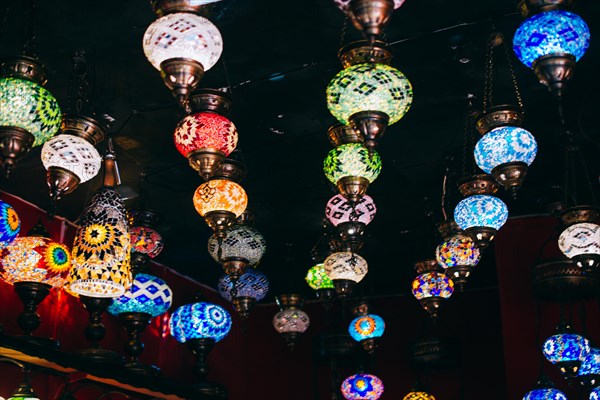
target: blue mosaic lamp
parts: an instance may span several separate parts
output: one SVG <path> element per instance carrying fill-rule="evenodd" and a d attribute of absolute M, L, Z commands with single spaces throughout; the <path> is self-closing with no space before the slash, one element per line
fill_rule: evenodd
<path fill-rule="evenodd" d="M 513 39 L 513 48 L 516 55 L 523 64 L 533 69 L 541 83 L 549 87 L 551 91 L 560 96 L 566 83 L 572 75 L 576 63 L 585 53 L 589 46 L 590 38 L 589 28 L 583 19 L 574 13 L 563 10 L 556 9 L 538 13 L 525 20 L 517 30 Z"/>
<path fill-rule="evenodd" d="M 591 348 L 589 353 L 582 359 L 581 365 L 577 374 L 579 382 L 583 385 L 587 387 L 593 387 L 600 383 L 600 349 L 596 348 Z"/>
<path fill-rule="evenodd" d="M 522 400 L 568 400 L 564 393 L 557 389 L 553 388 L 538 388 L 540 389 L 535 389 L 525 394 Z"/>
<path fill-rule="evenodd" d="M 384 392 L 384 386 L 382 381 L 377 376 L 369 374 L 356 374 L 348 377 L 343 381 L 340 389 L 343 395 L 346 400 L 378 400 Z"/>
<path fill-rule="evenodd" d="M 269 282 L 266 276 L 261 272 L 254 269 L 250 269 L 234 282 L 229 275 L 224 275 L 219 279 L 218 288 L 221 297 L 233 303 L 234 308 L 239 314 L 242 319 L 248 318 L 251 309 L 255 303 L 262 300 L 267 294 L 269 290 Z"/>
<path fill-rule="evenodd" d="M 4 247 L 14 241 L 14 240 L 18 235 L 20 231 L 21 226 L 21 222 L 16 212 L 12 206 L 5 202 L 0 200 L 0 247 Z"/>
<path fill-rule="evenodd" d="M 590 392 L 589 396 L 589 400 L 600 400 L 600 387 L 594 387 Z"/>
<path fill-rule="evenodd" d="M 570 326 L 566 325 L 559 325 L 555 334 L 546 339 L 543 345 L 543 354 L 548 361 L 558 366 L 562 374 L 570 378 L 576 377 L 578 373 L 581 363 L 590 352 L 590 348 L 589 341 L 582 336 L 574 332 Z"/>
<path fill-rule="evenodd" d="M 348 331 L 350 335 L 355 341 L 359 342 L 362 346 L 369 354 L 373 354 L 378 344 L 378 340 L 383 334 L 385 330 L 385 322 L 380 316 L 370 313 L 369 305 L 366 301 L 361 301 L 353 307 L 352 311 L 356 318 L 349 323 Z"/>

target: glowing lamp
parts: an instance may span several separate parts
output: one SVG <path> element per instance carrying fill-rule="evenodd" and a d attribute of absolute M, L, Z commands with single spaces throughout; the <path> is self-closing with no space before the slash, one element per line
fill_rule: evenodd
<path fill-rule="evenodd" d="M 563 10 L 551 10 L 534 15 L 523 22 L 516 32 L 513 39 L 513 48 L 516 55 L 523 64 L 533 69 L 541 83 L 549 87 L 556 95 L 561 95 L 565 84 L 571 77 L 576 63 L 585 53 L 589 46 L 590 36 L 589 28 L 583 19 L 574 13 Z"/>
<path fill-rule="evenodd" d="M 18 235 L 20 231 L 21 226 L 21 222 L 16 212 L 12 206 L 5 202 L 0 200 L 0 248 L 12 242 Z"/>
<path fill-rule="evenodd" d="M 590 392 L 589 396 L 589 400 L 600 400 L 600 387 L 594 387 Z"/>
<path fill-rule="evenodd" d="M 576 264 L 580 267 L 591 268 L 600 264 L 600 226 L 594 223 L 586 222 L 581 222 L 568 227 L 559 235 L 558 246 L 562 253 L 569 258 L 573 259 Z"/>
<path fill-rule="evenodd" d="M 365 194 L 369 184 L 377 178 L 382 169 L 381 159 L 376 151 L 370 155 L 368 150 L 359 143 L 349 143 L 338 146 L 330 151 L 324 161 L 324 172 L 329 181 L 336 185 L 341 194 L 351 202 L 358 202 L 363 195 Z"/>
<path fill-rule="evenodd" d="M 375 216 L 377 210 L 373 200 L 370 196 L 364 195 L 357 203 L 352 204 L 345 198 L 341 195 L 337 194 L 330 199 L 326 205 L 325 214 L 328 219 L 334 226 L 351 221 L 357 221 L 367 225 L 372 221 Z"/>
<path fill-rule="evenodd" d="M 600 383 L 600 349 L 596 348 L 590 348 L 590 352 L 585 356 L 581 362 L 581 364 L 577 374 L 578 379 L 581 384 L 589 387 L 593 387 Z"/>
<path fill-rule="evenodd" d="M 222 37 L 216 26 L 206 18 L 190 13 L 176 12 L 163 16 L 151 24 L 146 30 L 143 40 L 143 49 L 147 58 L 154 67 L 161 72 L 164 82 L 182 104 L 186 102 L 189 95 L 198 85 L 205 72 L 214 66 L 220 57 L 223 47 Z"/>
<path fill-rule="evenodd" d="M 522 400 L 568 400 L 564 393 L 557 389 L 553 388 L 538 388 L 540 389 L 535 389 L 525 394 Z"/>
<path fill-rule="evenodd" d="M 290 351 L 293 351 L 299 336 L 307 330 L 310 324 L 310 318 L 305 312 L 300 309 L 303 303 L 303 298 L 296 294 L 283 294 L 275 298 L 280 310 L 273 318 L 272 323 L 276 331 L 282 335 Z"/>
<path fill-rule="evenodd" d="M 230 314 L 223 308 L 214 304 L 202 302 L 184 305 L 178 308 L 171 316 L 169 323 L 171 335 L 182 344 L 193 339 L 211 339 L 217 342 L 221 341 L 229 332 L 232 324 Z"/>
<path fill-rule="evenodd" d="M 505 187 L 514 191 L 521 186 L 527 172 L 527 168 L 534 160 L 537 153 L 537 143 L 533 135 L 524 129 L 512 126 L 497 127 L 483 136 L 477 143 L 475 147 L 475 159 L 478 166 L 485 172 L 493 175 L 498 182 Z"/>
<path fill-rule="evenodd" d="M 543 344 L 543 353 L 546 359 L 550 362 L 557 365 L 562 373 L 568 377 L 575 377 L 579 370 L 582 360 L 589 354 L 590 350 L 589 341 L 582 336 L 574 333 L 571 327 L 567 326 L 559 326 L 557 333 L 549 337 Z"/>
<path fill-rule="evenodd" d="M 172 292 L 168 285 L 161 279 L 155 276 L 144 273 L 138 273 L 135 277 L 131 286 L 123 295 L 113 300 L 112 304 L 108 307 L 108 311 L 112 314 L 116 316 L 123 313 L 142 313 L 147 314 L 151 317 L 155 317 L 163 314 L 170 308 L 172 301 Z"/>
<path fill-rule="evenodd" d="M 27 377 L 25 382 L 21 383 L 12 395 L 8 400 L 41 400 L 38 396 L 34 391 L 29 382 L 30 377 Z"/>
<path fill-rule="evenodd" d="M 422 391 L 411 391 L 402 399 L 405 400 L 436 400 L 434 396 L 426 392 Z"/>
<path fill-rule="evenodd" d="M 442 243 L 436 249 L 436 259 L 439 265 L 446 270 L 459 290 L 462 291 L 467 280 L 472 270 L 478 263 L 481 257 L 480 251 L 470 237 L 462 234 L 457 234 L 450 237 Z"/>
<path fill-rule="evenodd" d="M 366 374 L 356 374 L 348 377 L 343 381 L 340 389 L 343 395 L 346 400 L 376 400 L 380 398 L 384 391 L 383 381 L 374 375 Z"/>
<path fill-rule="evenodd" d="M 464 199 L 459 202 L 454 211 L 454 218 L 457 224 L 477 243 L 478 247 L 485 247 L 493 238 L 498 229 L 503 226 L 508 217 L 508 209 L 506 205 L 503 201 L 496 197 L 488 195 L 474 195 Z"/>
<path fill-rule="evenodd" d="M 219 279 L 218 287 L 218 291 L 223 298 L 233 303 L 235 309 L 242 318 L 248 318 L 251 309 L 255 303 L 264 299 L 269 290 L 269 282 L 267 278 L 262 272 L 251 269 L 234 281 L 231 276 L 225 275 Z"/>
<path fill-rule="evenodd" d="M 348 330 L 350 335 L 355 341 L 360 342 L 366 341 L 370 339 L 378 339 L 383 335 L 385 328 L 385 322 L 381 317 L 375 314 L 365 314 L 357 317 L 351 321 Z"/>
<path fill-rule="evenodd" d="M 215 261 L 222 263 L 224 269 L 227 275 L 237 277 L 245 273 L 248 267 L 252 267 L 258 264 L 266 251 L 266 242 L 263 236 L 255 229 L 246 225 L 235 225 L 226 231 L 226 236 L 223 240 L 214 235 L 209 238 L 208 243 L 208 251 Z"/>
<path fill-rule="evenodd" d="M 325 259 L 323 266 L 326 273 L 332 281 L 337 293 L 340 297 L 344 297 L 350 294 L 354 286 L 364 278 L 368 271 L 368 265 L 365 259 L 359 255 L 351 252 L 334 252 Z"/>
<path fill-rule="evenodd" d="M 203 217 L 218 237 L 224 237 L 227 228 L 232 225 L 236 218 L 243 213 L 247 206 L 248 198 L 243 188 L 238 184 L 229 180 L 223 179 L 214 179 L 204 183 L 197 188 L 193 197 L 193 202 L 197 212 Z"/>
<path fill-rule="evenodd" d="M 415 263 L 415 269 L 419 275 L 412 281 L 412 294 L 419 302 L 424 309 L 429 313 L 432 318 L 436 318 L 440 307 L 444 299 L 448 299 L 454 292 L 454 282 L 447 276 L 443 273 L 439 272 L 440 268 L 436 260 L 426 260 Z"/>

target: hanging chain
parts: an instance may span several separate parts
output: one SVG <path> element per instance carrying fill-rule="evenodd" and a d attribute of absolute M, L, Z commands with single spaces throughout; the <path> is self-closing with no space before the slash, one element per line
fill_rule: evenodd
<path fill-rule="evenodd" d="M 29 0 L 27 5 L 28 9 L 26 13 L 27 20 L 26 40 L 23 49 L 23 54 L 31 57 L 36 58 L 37 54 L 36 48 L 37 36 L 37 7 L 36 0 Z"/>
<path fill-rule="evenodd" d="M 462 175 L 465 176 L 467 175 L 467 160 L 469 152 L 469 147 L 472 141 L 470 137 L 470 130 L 469 128 L 471 117 L 473 113 L 473 95 L 468 93 L 467 98 L 467 102 L 468 100 L 466 111 L 464 117 L 463 143 L 462 171 Z"/>
<path fill-rule="evenodd" d="M 504 49 L 505 55 L 511 78 L 518 106 L 523 116 L 525 112 L 524 105 L 516 77 L 513 67 L 511 56 L 511 52 L 503 37 L 502 41 L 502 45 Z"/>
<path fill-rule="evenodd" d="M 223 66 L 223 68 L 225 75 L 227 87 L 228 91 L 230 95 L 233 95 L 233 87 L 230 80 L 230 77 L 226 62 L 224 57 L 221 57 L 221 61 Z"/>
<path fill-rule="evenodd" d="M 349 17 L 348 16 L 348 12 L 346 12 L 341 32 L 340 39 L 339 48 L 341 49 L 344 45 L 345 38 L 346 34 Z"/>
<path fill-rule="evenodd" d="M 490 36 L 487 44 L 486 55 L 486 61 L 484 77 L 484 88 L 483 103 L 482 112 L 485 114 L 487 110 L 488 106 L 492 107 L 493 101 L 493 80 L 494 54 L 494 43 L 497 38 L 497 34 L 495 33 Z"/>
<path fill-rule="evenodd" d="M 580 153 L 580 158 L 586 182 L 591 195 L 592 205 L 596 206 L 597 204 L 597 200 L 594 191 L 593 183 L 592 182 L 584 155 Z M 581 149 L 579 149 L 580 151 L 581 153 Z"/>
<path fill-rule="evenodd" d="M 81 114 L 86 111 L 88 111 L 90 101 L 89 98 L 89 84 L 87 70 L 87 62 L 85 56 L 85 51 L 81 50 L 77 50 L 72 59 L 72 75 L 69 87 L 68 102 L 68 107 L 71 111 L 75 111 L 77 114 Z"/>
<path fill-rule="evenodd" d="M 447 191 L 448 170 L 446 170 L 443 177 L 442 187 L 441 202 L 441 210 L 444 222 L 445 221 L 449 220 L 448 219 L 447 213 L 445 207 L 445 202 Z"/>

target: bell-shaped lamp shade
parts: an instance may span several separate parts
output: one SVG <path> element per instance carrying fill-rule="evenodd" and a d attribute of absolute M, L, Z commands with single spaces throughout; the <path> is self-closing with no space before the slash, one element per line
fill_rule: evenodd
<path fill-rule="evenodd" d="M 163 16 L 152 23 L 147 29 L 143 38 L 143 46 L 144 54 L 157 71 L 161 69 L 161 63 L 166 60 L 177 58 L 191 59 L 201 64 L 205 72 L 215 65 L 221 55 L 223 47 L 223 41 L 220 33 L 216 26 L 206 18 L 190 13 L 174 13 Z"/>
<path fill-rule="evenodd" d="M 323 265 L 326 273 L 332 281 L 337 280 L 348 280 L 358 283 L 365 277 L 368 271 L 368 265 L 365 259 L 356 253 L 348 252 L 335 252 L 326 258 Z"/>
<path fill-rule="evenodd" d="M 513 49 L 518 59 L 528 67 L 532 67 L 533 63 L 541 57 L 557 54 L 568 54 L 573 56 L 577 62 L 585 53 L 590 43 L 590 32 L 588 26 L 582 18 L 572 12 L 561 10 L 554 10 L 540 13 L 532 16 L 523 22 L 516 32 L 513 39 Z"/>
<path fill-rule="evenodd" d="M 600 225 L 585 222 L 575 224 L 568 227 L 560 234 L 558 242 L 559 248 L 564 255 L 571 258 L 586 254 L 595 254 L 600 255 Z"/>
<path fill-rule="evenodd" d="M 82 183 L 86 182 L 96 176 L 100 170 L 102 162 L 102 158 L 94 146 L 90 142 L 80 137 L 66 134 L 62 134 L 54 137 L 45 143 L 42 148 L 41 155 L 41 159 L 45 169 L 56 168 L 62 168 L 67 170 L 76 175 Z"/>
<path fill-rule="evenodd" d="M 236 292 L 237 290 L 236 297 L 246 297 L 254 299 L 257 302 L 263 300 L 269 291 L 269 282 L 266 276 L 261 272 L 255 269 L 251 269 L 239 277 L 235 284 Z M 234 287 L 231 277 L 227 275 L 223 275 L 219 280 L 217 288 L 221 296 L 228 301 L 232 301 L 232 291 Z"/>
<path fill-rule="evenodd" d="M 140 313 L 149 314 L 152 318 L 164 314 L 170 307 L 172 303 L 172 292 L 168 285 L 161 279 L 155 276 L 144 273 L 137 273 L 131 287 L 123 295 L 113 300 L 112 304 L 108 307 L 108 311 L 112 314 L 116 316 L 123 313 Z"/>
<path fill-rule="evenodd" d="M 454 282 L 443 273 L 435 272 L 428 272 L 417 276 L 412 283 L 412 295 L 418 300 L 434 297 L 448 298 L 454 293 Z"/>
<path fill-rule="evenodd" d="M 382 165 L 380 157 L 376 151 L 370 156 L 368 150 L 360 143 L 349 143 L 338 146 L 330 151 L 324 161 L 324 172 L 329 181 L 335 184 L 343 177 L 352 176 L 361 177 L 372 183 L 378 176 L 381 171 Z"/>
<path fill-rule="evenodd" d="M 422 391 L 411 391 L 402 399 L 405 400 L 436 400 L 434 396 L 426 392 Z"/>
<path fill-rule="evenodd" d="M 356 374 L 348 377 L 343 381 L 340 389 L 343 395 L 346 400 L 376 400 L 380 398 L 384 391 L 383 381 L 374 375 L 366 374 Z"/>
<path fill-rule="evenodd" d="M 237 217 L 241 215 L 245 210 L 248 202 L 248 198 L 243 188 L 238 183 L 223 179 L 214 179 L 204 183 L 197 188 L 193 197 L 193 202 L 197 212 L 202 216 L 214 211 L 227 211 L 233 213 Z"/>
<path fill-rule="evenodd" d="M 523 398 L 523 400 L 568 400 L 564 393 L 557 389 L 553 388 L 538 388 L 540 389 L 535 389 L 531 391 L 527 392 Z"/>
<path fill-rule="evenodd" d="M 311 288 L 315 290 L 328 289 L 335 289 L 332 281 L 327 274 L 322 263 L 321 263 L 314 266 L 309 269 L 305 278 L 306 282 Z"/>
<path fill-rule="evenodd" d="M 151 228 L 142 226 L 132 226 L 130 229 L 131 251 L 148 255 L 150 258 L 154 258 L 161 253 L 164 247 L 164 242 L 162 237 L 159 232 Z"/>
<path fill-rule="evenodd" d="M 2 249 L 2 253 L 0 276 L 5 282 L 12 284 L 19 282 L 37 282 L 46 284 L 55 287 L 62 287 L 66 282 L 71 265 L 71 261 L 69 251 L 66 246 L 43 237 L 26 236 L 17 238 L 9 245 Z"/>
<path fill-rule="evenodd" d="M 12 242 L 18 235 L 20 231 L 21 225 L 21 221 L 16 212 L 12 206 L 5 202 L 0 200 L 0 248 Z"/>
<path fill-rule="evenodd" d="M 251 227 L 244 225 L 235 225 L 227 230 L 227 236 L 222 241 L 220 246 L 221 250 L 221 259 L 219 259 L 219 241 L 215 235 L 211 236 L 208 241 L 208 251 L 215 261 L 219 262 L 229 259 L 242 259 L 247 260 L 249 266 L 253 266 L 259 263 L 266 250 L 266 240 L 258 231 Z"/>
<path fill-rule="evenodd" d="M 385 330 L 385 322 L 380 316 L 373 314 L 369 314 L 356 317 L 352 322 L 351 320 L 348 330 L 349 334 L 355 341 L 359 342 L 363 340 L 374 338 L 378 338 L 382 336 Z"/>
<path fill-rule="evenodd" d="M 335 5 L 341 10 L 345 12 L 348 10 L 351 0 L 334 0 Z M 406 0 L 394 0 L 394 9 L 396 9 L 400 8 L 405 1 Z"/>
<path fill-rule="evenodd" d="M 4 78 L 0 80 L 0 126 L 14 126 L 25 130 L 34 136 L 33 147 L 41 145 L 55 135 L 60 126 L 62 114 L 59 106 L 56 100 L 50 92 L 39 84 L 31 81 L 17 78 Z"/>
<path fill-rule="evenodd" d="M 337 194 L 328 201 L 325 212 L 326 216 L 331 223 L 335 226 L 345 222 L 354 221 L 363 222 L 366 226 L 372 221 L 375 216 L 377 210 L 373 200 L 370 196 L 365 195 L 353 206 L 346 198 L 339 194 Z"/>
<path fill-rule="evenodd" d="M 79 220 L 80 226 L 76 234 L 72 251 L 72 266 L 69 276 L 69 290 L 76 294 L 91 297 L 108 297 L 112 298 L 121 296 L 131 284 L 130 257 L 131 245 L 126 211 L 121 196 L 114 190 L 110 188 L 102 188 L 95 195 L 90 202 Z"/>
<path fill-rule="evenodd" d="M 590 352 L 583 359 L 577 374 L 580 382 L 591 387 L 596 386 L 600 381 L 600 349 L 596 348 L 590 348 Z"/>
<path fill-rule="evenodd" d="M 349 125 L 351 116 L 357 113 L 365 111 L 374 111 L 386 114 L 389 118 L 388 125 L 395 123 L 403 117 L 411 106 L 413 96 L 412 87 L 409 81 L 403 73 L 393 67 L 383 64 L 371 63 L 355 64 L 341 71 L 332 79 L 327 88 L 327 105 L 330 112 L 337 120 L 345 125 Z"/>
<path fill-rule="evenodd" d="M 303 311 L 297 308 L 287 308 L 275 314 L 272 322 L 276 331 L 281 334 L 295 334 L 304 333 L 308 328 L 310 324 L 309 316 Z"/>
<path fill-rule="evenodd" d="M 561 332 L 547 338 L 543 345 L 543 354 L 548 361 L 554 364 L 569 362 L 579 362 L 585 358 L 590 352 L 590 348 L 589 341 L 581 335 L 571 332 Z"/>
<path fill-rule="evenodd" d="M 232 322 L 230 315 L 224 308 L 214 304 L 204 302 L 200 302 L 181 306 L 172 314 L 169 322 L 171 335 L 179 342 L 184 343 L 189 340 L 196 339 L 212 339 L 218 342 L 224 338 L 229 332 L 231 328 Z"/>
<path fill-rule="evenodd" d="M 476 246 L 474 241 L 469 237 L 465 235 L 454 235 L 439 245 L 436 249 L 436 260 L 441 267 L 445 269 L 460 266 L 469 266 L 473 267 L 477 265 L 481 257 L 480 251 Z"/>
<path fill-rule="evenodd" d="M 503 201 L 496 197 L 488 195 L 474 195 L 464 199 L 459 202 L 454 211 L 454 219 L 461 229 L 465 230 L 472 227 L 489 227 L 497 230 L 504 225 L 508 217 L 508 209 L 506 205 Z"/>
<path fill-rule="evenodd" d="M 476 144 L 474 154 L 477 165 L 486 173 L 490 174 L 494 168 L 507 163 L 518 162 L 525 163 L 528 167 L 534 160 L 537 153 L 537 142 L 531 133 L 522 128 L 510 126 L 506 126 L 496 128 L 483 136 Z"/>
<path fill-rule="evenodd" d="M 195 151 L 202 149 L 212 149 L 222 152 L 226 157 L 236 148 L 238 140 L 238 134 L 235 125 L 227 118 L 219 114 L 208 112 L 199 112 L 186 117 L 178 124 L 174 134 L 174 139 L 177 150 L 185 157 Z"/>
<path fill-rule="evenodd" d="M 594 387 L 590 392 L 589 396 L 589 400 L 600 400 L 600 387 Z M 563 400 L 562 398 L 561 400 Z"/>

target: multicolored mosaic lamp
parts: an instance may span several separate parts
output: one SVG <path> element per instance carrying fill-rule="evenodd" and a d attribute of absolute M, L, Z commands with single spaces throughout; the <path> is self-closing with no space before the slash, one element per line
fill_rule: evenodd
<path fill-rule="evenodd" d="M 367 149 L 359 143 L 349 143 L 338 146 L 330 151 L 324 161 L 324 172 L 329 181 L 336 185 L 340 193 L 351 202 L 357 203 L 365 193 L 370 183 L 376 179 L 381 171 L 382 165 L 379 155 L 375 152 L 370 155 Z"/>
<path fill-rule="evenodd" d="M 277 332 L 282 335 L 289 350 L 293 351 L 299 338 L 299 336 L 307 330 L 310 324 L 310 318 L 305 312 L 300 309 L 303 303 L 302 297 L 296 294 L 283 294 L 275 298 L 280 310 L 273 318 L 273 326 Z"/>
<path fill-rule="evenodd" d="M 555 388 L 553 384 L 547 377 L 543 376 L 537 382 L 534 389 L 528 392 L 524 395 L 523 400 L 568 400 L 564 393 L 559 390 Z"/>
<path fill-rule="evenodd" d="M 248 267 L 254 267 L 259 263 L 266 251 L 266 241 L 262 235 L 255 229 L 249 226 L 239 224 L 227 229 L 225 238 L 220 238 L 215 235 L 211 236 L 208 241 L 208 251 L 215 261 L 221 263 L 226 274 L 232 277 L 237 278 L 241 276 L 248 271 Z"/>
<path fill-rule="evenodd" d="M 582 360 L 589 354 L 590 350 L 589 340 L 580 335 L 576 334 L 570 326 L 562 324 L 557 327 L 557 332 L 546 340 L 543 345 L 543 354 L 548 361 L 558 366 L 562 374 L 569 378 L 573 378 L 577 376 Z"/>
<path fill-rule="evenodd" d="M 155 212 L 148 209 L 132 209 L 128 211 L 128 216 L 131 246 L 131 268 L 134 275 L 138 272 L 144 272 L 149 261 L 159 255 L 162 251 L 164 247 L 164 242 L 162 236 L 156 229 L 160 216 Z"/>
<path fill-rule="evenodd" d="M 61 118 L 61 110 L 55 98 L 44 86 L 46 82 L 46 73 L 44 67 L 36 60 L 29 57 L 23 56 L 18 58 L 4 60 L 1 65 L 0 82 L 0 156 L 5 177 L 9 175 L 18 160 L 33 147 L 41 145 L 52 137 L 59 129 Z"/>
<path fill-rule="evenodd" d="M 196 210 L 205 220 L 212 229 L 217 237 L 224 238 L 227 230 L 239 216 L 243 213 L 247 206 L 248 198 L 243 188 L 237 183 L 224 179 L 213 179 L 204 183 L 197 188 L 192 199 Z"/>
<path fill-rule="evenodd" d="M 486 248 L 494 237 L 498 229 L 503 226 L 508 218 L 508 209 L 505 203 L 497 197 L 493 196 L 499 189 L 498 185 L 494 179 L 488 175 L 477 175 L 465 178 L 459 181 L 459 189 L 465 198 L 458 203 L 454 210 L 454 220 L 465 233 L 470 236 L 479 248 Z"/>
<path fill-rule="evenodd" d="M 5 202 L 0 200 L 0 248 L 1 248 L 11 243 L 18 235 L 20 231 L 21 225 L 21 221 L 13 207 L 9 204 Z"/>
<path fill-rule="evenodd" d="M 308 285 L 315 291 L 317 298 L 321 299 L 326 302 L 332 300 L 335 295 L 335 288 L 333 282 L 329 277 L 325 271 L 323 263 L 320 263 L 315 265 L 309 269 L 305 278 Z"/>
<path fill-rule="evenodd" d="M 591 388 L 597 386 L 600 382 L 600 349 L 596 348 L 590 348 L 589 352 L 583 359 L 580 367 L 577 373 L 577 378 L 580 383 L 584 386 Z"/>
<path fill-rule="evenodd" d="M 336 251 L 344 251 L 359 252 L 364 244 L 364 235 L 367 225 L 371 222 L 375 215 L 376 211 L 376 207 L 371 197 L 367 195 L 362 196 L 357 203 L 352 203 L 338 193 L 328 201 L 325 212 L 326 216 L 331 223 L 337 227 L 338 235 L 332 239 L 334 247 Z"/>
<path fill-rule="evenodd" d="M 220 278 L 217 288 L 221 296 L 228 301 L 232 302 L 235 309 L 243 320 L 249 316 L 250 311 L 256 302 L 263 300 L 269 291 L 269 282 L 266 276 L 261 272 L 255 269 L 251 269 L 235 280 L 230 276 L 225 275 Z"/>
<path fill-rule="evenodd" d="M 349 295 L 356 284 L 362 280 L 366 275 L 368 271 L 368 265 L 365 259 L 359 255 L 351 252 L 335 252 L 328 256 L 325 260 L 323 264 L 326 273 L 333 282 L 337 294 L 341 297 L 345 297 Z"/>
<path fill-rule="evenodd" d="M 412 294 L 418 300 L 421 305 L 429 314 L 433 318 L 437 318 L 439 309 L 443 301 L 451 296 L 454 291 L 454 283 L 450 278 L 440 271 L 440 268 L 436 260 L 425 260 L 415 263 L 415 270 L 419 275 L 412 281 Z"/>
<path fill-rule="evenodd" d="M 411 106 L 413 94 L 411 84 L 403 73 L 389 65 L 392 55 L 385 42 L 377 41 L 371 42 L 362 41 L 352 43 L 340 50 L 340 59 L 345 69 L 341 71 L 332 79 L 327 88 L 327 101 L 328 109 L 335 118 L 344 125 L 351 125 L 362 134 L 365 140 L 365 145 L 371 154 L 379 139 L 384 133 L 387 126 L 395 123 L 403 117 Z"/>
<path fill-rule="evenodd" d="M 356 374 L 348 377 L 343 381 L 340 389 L 342 394 L 346 400 L 378 400 L 384 392 L 384 386 L 382 381 L 377 376 L 369 374 Z"/>
<path fill-rule="evenodd" d="M 405 396 L 404 396 L 403 400 L 436 400 L 435 397 L 427 392 L 423 391 L 411 391 Z"/>
<path fill-rule="evenodd" d="M 385 321 L 379 316 L 370 312 L 368 303 L 362 301 L 352 308 L 353 313 L 356 317 L 350 323 L 348 329 L 349 334 L 355 341 L 359 342 L 364 349 L 370 354 L 374 354 L 375 350 L 377 347 L 379 338 L 382 336 L 385 330 Z"/>
<path fill-rule="evenodd" d="M 449 235 L 441 234 L 446 238 L 436 249 L 436 259 L 439 265 L 444 269 L 454 282 L 456 288 L 462 292 L 471 272 L 479 262 L 481 257 L 480 251 L 471 238 L 463 233 L 454 221 L 446 221 L 443 228 L 440 225 L 440 231 L 445 230 L 450 230 Z"/>
<path fill-rule="evenodd" d="M 515 33 L 513 40 L 513 49 L 520 61 L 528 67 L 533 69 L 540 83 L 546 85 L 556 96 L 561 96 L 566 84 L 573 74 L 576 62 L 583 56 L 589 46 L 590 38 L 589 28 L 583 19 L 577 15 L 569 11 L 558 9 L 551 9 L 547 7 L 545 11 L 535 14 L 522 23 Z M 556 8 L 561 7 L 565 1 L 553 2 Z"/>
<path fill-rule="evenodd" d="M 157 1 L 155 5 L 155 11 L 160 17 L 149 26 L 144 34 L 143 43 L 144 54 L 153 66 L 160 71 L 165 84 L 172 92 L 182 106 L 186 105 L 188 97 L 193 90 L 197 87 L 205 72 L 214 66 L 220 57 L 223 47 L 223 40 L 217 27 L 206 18 L 194 14 L 198 9 L 199 5 L 194 2 Z"/>

